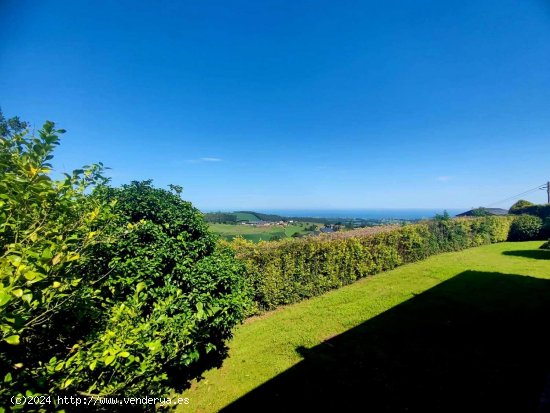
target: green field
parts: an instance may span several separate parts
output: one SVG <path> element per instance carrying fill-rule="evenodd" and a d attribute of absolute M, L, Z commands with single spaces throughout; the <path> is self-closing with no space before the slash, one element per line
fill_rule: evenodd
<path fill-rule="evenodd" d="M 285 227 L 276 225 L 265 227 L 255 227 L 247 225 L 237 224 L 226 224 L 210 223 L 210 229 L 224 238 L 230 240 L 237 236 L 241 236 L 246 239 L 255 242 L 259 242 L 260 240 L 269 241 L 275 236 L 282 238 L 290 237 L 297 232 L 304 235 L 311 233 L 304 228 L 312 223 L 298 223 L 293 225 L 289 225 Z M 316 224 L 319 227 L 323 226 L 320 224 Z"/>
<path fill-rule="evenodd" d="M 236 216 L 237 221 L 246 221 L 255 222 L 260 220 L 256 215 L 249 213 L 237 212 L 232 214 Z"/>
<path fill-rule="evenodd" d="M 540 242 L 494 244 L 454 253 L 443 254 L 364 279 L 336 291 L 250 319 L 236 330 L 228 358 L 221 369 L 206 372 L 204 379 L 183 394 L 191 401 L 179 411 L 209 412 L 224 411 L 355 411 L 354 405 L 362 406 L 361 411 L 382 412 L 536 411 L 544 378 L 550 366 L 548 354 L 550 307 L 550 251 L 539 250 Z"/>

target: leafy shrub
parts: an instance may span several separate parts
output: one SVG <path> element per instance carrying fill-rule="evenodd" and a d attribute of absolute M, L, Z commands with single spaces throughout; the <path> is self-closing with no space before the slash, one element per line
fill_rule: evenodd
<path fill-rule="evenodd" d="M 357 279 L 391 269 L 404 263 L 413 262 L 441 252 L 453 251 L 494 242 L 506 241 L 513 217 L 489 217 L 480 218 L 443 219 L 399 227 L 393 227 L 385 231 L 365 235 L 363 230 L 345 232 L 346 237 L 323 236 L 284 240 L 277 242 L 262 242 L 255 244 L 240 238 L 233 240 L 230 245 L 245 264 L 247 276 L 254 292 L 254 299 L 257 309 L 266 310 L 312 297 L 353 282 Z"/>
<path fill-rule="evenodd" d="M 105 182 L 100 164 L 88 166 L 74 172 L 60 181 L 50 179 L 52 153 L 63 130 L 55 129 L 54 123 L 46 122 L 36 137 L 29 135 L 24 123 L 14 117 L 6 122 L 0 112 L 0 239 L 0 380 L 4 381 L 0 389 L 0 405 L 8 405 L 8 397 L 20 394 L 41 394 L 63 386 L 56 381 L 59 376 L 50 362 L 53 356 L 64 357 L 77 341 L 75 334 L 79 327 L 59 319 L 59 315 L 78 307 L 77 302 L 81 302 L 83 286 L 97 282 L 97 272 L 85 272 L 78 270 L 90 257 L 91 247 L 104 239 L 98 223 L 100 216 L 107 213 L 109 206 L 99 200 L 86 197 L 85 191 Z"/>
<path fill-rule="evenodd" d="M 529 201 L 525 200 L 519 200 L 511 206 L 509 210 L 509 213 L 513 214 L 517 214 L 517 213 L 525 208 L 531 207 L 535 205 L 535 204 Z"/>
<path fill-rule="evenodd" d="M 520 215 L 514 219 L 510 229 L 509 239 L 512 241 L 525 241 L 529 240 L 540 239 L 541 230 L 543 225 L 542 219 L 536 216 L 526 215 Z"/>
<path fill-rule="evenodd" d="M 516 207 L 513 206 L 510 210 L 510 213 L 517 215 L 529 215 L 536 216 L 544 220 L 547 218 L 550 218 L 550 204 L 533 204 L 525 202 L 527 203 Z"/>
<path fill-rule="evenodd" d="M 231 329 L 244 318 L 248 303 L 242 264 L 235 260 L 234 254 L 230 249 L 216 246 L 217 240 L 209 231 L 201 213 L 188 202 L 167 191 L 152 187 L 150 181 L 132 183 L 121 188 L 101 188 L 93 196 L 113 205 L 114 218 L 106 228 L 113 241 L 95 246 L 93 258 L 88 266 L 108 275 L 95 289 L 99 291 L 109 309 L 99 314 L 96 324 L 85 340 L 65 362 L 67 375 L 72 379 L 70 387 L 94 394 L 136 396 L 147 394 L 164 394 L 172 388 L 182 386 L 205 370 L 220 365 L 227 352 L 226 342 L 231 336 Z"/>
<path fill-rule="evenodd" d="M 12 122 L 4 131 L 0 141 L 0 381 L 0 407 L 9 405 L 9 397 L 17 395 L 68 394 L 118 395 L 122 396 L 165 395 L 172 387 L 182 386 L 208 368 L 219 365 L 227 352 L 225 342 L 231 335 L 231 328 L 243 319 L 249 300 L 241 263 L 236 260 L 232 250 L 217 244 L 216 239 L 208 230 L 199 211 L 175 194 L 151 187 L 150 182 L 136 182 L 118 189 L 106 187 L 101 164 L 84 167 L 58 182 L 50 179 L 52 153 L 62 132 L 48 121 L 36 137 L 29 136 L 26 131 L 14 130 L 18 125 Z M 172 190 L 179 193 L 182 189 L 173 185 Z"/>

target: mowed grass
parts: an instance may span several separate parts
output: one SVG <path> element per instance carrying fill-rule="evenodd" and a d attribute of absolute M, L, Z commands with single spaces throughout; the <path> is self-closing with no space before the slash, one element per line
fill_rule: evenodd
<path fill-rule="evenodd" d="M 302 234 L 306 234 L 305 227 L 311 225 L 310 223 L 306 223 L 301 226 L 299 225 L 292 225 L 284 226 L 274 225 L 262 227 L 257 227 L 239 224 L 230 224 L 210 223 L 210 229 L 224 238 L 230 240 L 237 236 L 241 236 L 246 239 L 255 242 L 259 242 L 260 240 L 269 241 L 273 236 L 277 236 L 281 238 L 291 237 L 296 232 Z M 321 224 L 316 224 L 320 227 L 321 227 Z"/>
<path fill-rule="evenodd" d="M 495 244 L 437 256 L 362 280 L 324 295 L 250 319 L 237 329 L 230 345 L 230 353 L 221 369 L 209 371 L 184 394 L 191 402 L 179 411 L 205 412 L 228 411 L 355 411 L 356 404 L 363 406 L 362 411 L 384 412 L 465 411 L 535 411 L 548 367 L 550 304 L 550 252 L 539 250 L 540 242 Z"/>

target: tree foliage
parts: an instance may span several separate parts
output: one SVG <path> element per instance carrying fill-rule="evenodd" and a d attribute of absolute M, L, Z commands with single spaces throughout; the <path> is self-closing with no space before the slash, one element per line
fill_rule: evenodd
<path fill-rule="evenodd" d="M 242 265 L 234 257 L 232 250 L 217 246 L 217 239 L 210 233 L 201 213 L 189 203 L 180 199 L 181 187 L 173 185 L 170 192 L 152 187 L 150 181 L 134 182 L 121 188 L 108 188 L 101 164 L 86 166 L 57 181 L 51 178 L 53 150 L 59 143 L 60 130 L 48 121 L 35 138 L 12 122 L 4 130 L 0 142 L 0 378 L 4 383 L 0 388 L 0 406 L 9 404 L 9 397 L 17 395 L 64 394 L 112 395 L 121 396 L 165 395 L 173 388 L 181 388 L 208 368 L 219 365 L 227 352 L 226 342 L 231 336 L 231 329 L 244 318 L 249 301 Z"/>
<path fill-rule="evenodd" d="M 515 218 L 510 229 L 510 233 L 509 238 L 512 241 L 525 241 L 529 240 L 540 239 L 541 235 L 541 231 L 543 227 L 543 223 L 542 219 L 536 216 L 526 215 L 521 215 Z"/>
<path fill-rule="evenodd" d="M 511 206 L 509 210 L 510 214 L 515 214 L 525 208 L 530 207 L 535 205 L 535 204 L 529 201 L 525 200 L 519 200 Z"/>
<path fill-rule="evenodd" d="M 9 138 L 16 134 L 20 134 L 24 132 L 28 126 L 28 122 L 22 121 L 19 117 L 15 116 L 11 118 L 6 118 L 0 108 L 0 136 L 4 138 Z"/>
<path fill-rule="evenodd" d="M 217 247 L 217 238 L 210 233 L 201 213 L 188 202 L 182 200 L 178 195 L 153 187 L 150 181 L 132 183 L 121 188 L 101 188 L 93 196 L 113 205 L 114 219 L 104 228 L 114 241 L 95 245 L 89 267 L 109 274 L 98 287 L 110 308 L 100 315 L 101 328 L 75 352 L 74 361 L 67 370 L 73 380 L 72 385 L 89 393 L 105 395 L 123 395 L 164 394 L 172 388 L 182 387 L 205 370 L 220 365 L 227 352 L 226 342 L 231 336 L 231 329 L 244 319 L 248 303 L 248 295 L 243 274 L 244 268 L 234 257 L 230 249 Z"/>
<path fill-rule="evenodd" d="M 550 218 L 550 204 L 533 204 L 527 201 L 519 201 L 511 207 L 510 212 L 515 215 L 529 215 L 536 216 L 544 220 Z"/>
<path fill-rule="evenodd" d="M 48 363 L 54 355 L 67 355 L 67 349 L 76 344 L 73 335 L 74 326 L 59 322 L 58 315 L 68 311 L 80 300 L 81 286 L 94 283 L 96 275 L 80 271 L 79 266 L 89 258 L 90 248 L 103 237 L 97 226 L 98 217 L 109 207 L 98 200 L 93 200 L 85 195 L 85 191 L 105 182 L 101 164 L 88 166 L 65 175 L 65 179 L 55 181 L 50 178 L 52 152 L 59 143 L 59 135 L 65 131 L 55 128 L 54 122 L 46 122 L 36 137 L 30 135 L 22 122 L 4 122 L 0 140 L 0 373 L 5 385 L 0 387 L 0 396 L 5 404 L 6 397 L 18 394 L 48 392 L 54 384 L 54 372 Z"/>

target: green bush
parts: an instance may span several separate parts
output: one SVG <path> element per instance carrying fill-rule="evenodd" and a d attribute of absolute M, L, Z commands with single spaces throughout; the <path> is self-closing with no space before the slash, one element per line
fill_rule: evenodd
<path fill-rule="evenodd" d="M 208 369 L 219 366 L 227 353 L 226 341 L 230 338 L 232 328 L 244 319 L 249 302 L 242 266 L 235 258 L 232 250 L 217 245 L 217 238 L 210 233 L 201 213 L 188 202 L 182 200 L 178 195 L 151 186 L 151 182 L 133 182 L 120 188 L 101 188 L 93 196 L 113 205 L 114 219 L 105 227 L 113 241 L 96 245 L 89 266 L 108 276 L 94 287 L 108 303 L 108 311 L 100 312 L 95 322 L 96 326 L 87 336 L 85 340 L 66 361 L 72 363 L 65 369 L 72 381 L 70 387 L 94 394 L 136 396 L 147 394 L 165 394 L 173 388 L 182 389 L 189 381 Z"/>
<path fill-rule="evenodd" d="M 510 213 L 516 215 L 529 215 L 536 216 L 544 220 L 547 218 L 550 218 L 550 204 L 534 204 L 527 202 L 529 201 L 524 201 L 524 203 L 517 205 L 519 201 L 510 209 Z"/>
<path fill-rule="evenodd" d="M 543 239 L 549 239 L 550 237 L 550 217 L 546 217 L 543 221 L 542 228 L 541 227 L 540 237 Z"/>
<path fill-rule="evenodd" d="M 540 239 L 543 225 L 542 219 L 536 216 L 526 215 L 520 215 L 515 218 L 512 224 L 510 229 L 509 240 L 514 241 L 525 241 L 529 240 Z"/>
<path fill-rule="evenodd" d="M 58 182 L 50 179 L 52 153 L 62 132 L 49 121 L 35 138 L 22 131 L 13 132 L 13 128 L 3 128 L 0 143 L 0 378 L 0 408 L 10 405 L 9 398 L 16 395 L 64 394 L 111 395 L 124 396 L 165 395 L 173 388 L 180 388 L 209 368 L 220 365 L 227 352 L 226 341 L 231 335 L 231 329 L 244 318 L 249 302 L 243 265 L 235 259 L 233 250 L 218 244 L 215 236 L 210 233 L 201 213 L 178 195 L 151 186 L 149 182 L 136 182 L 117 189 L 106 187 L 101 164 L 84 167 Z M 178 194 L 182 188 L 170 186 Z"/>
<path fill-rule="evenodd" d="M 36 137 L 30 135 L 21 122 L 4 121 L 0 113 L 0 238 L 0 380 L 4 381 L 0 389 L 0 407 L 9 405 L 9 397 L 21 394 L 34 395 L 62 389 L 66 380 L 57 368 L 56 358 L 65 358 L 81 336 L 77 333 L 81 325 L 68 323 L 60 315 L 75 309 L 84 310 L 86 301 L 93 300 L 93 295 L 86 298 L 82 293 L 85 287 L 98 281 L 99 273 L 79 270 L 90 259 L 92 247 L 105 239 L 98 222 L 101 216 L 108 216 L 109 205 L 85 195 L 86 191 L 104 182 L 101 164 L 87 166 L 68 175 L 62 181 L 53 181 L 50 176 L 52 153 L 63 130 L 57 130 L 53 122 L 46 122 Z"/>
<path fill-rule="evenodd" d="M 525 208 L 531 207 L 535 205 L 535 204 L 529 201 L 525 200 L 519 200 L 511 206 L 509 210 L 509 213 L 513 214 L 517 214 L 517 213 Z"/>
<path fill-rule="evenodd" d="M 365 236 L 349 236 L 349 232 L 342 235 L 312 237 L 254 244 L 238 237 L 230 244 L 240 258 L 246 265 L 248 279 L 253 289 L 256 306 L 258 310 L 267 310 L 315 296 L 353 282 L 357 279 L 391 269 L 404 263 L 417 261 L 437 253 L 457 250 L 490 243 L 506 241 L 513 217 L 481 217 L 483 218 L 441 219 L 397 228 L 393 230 Z"/>

